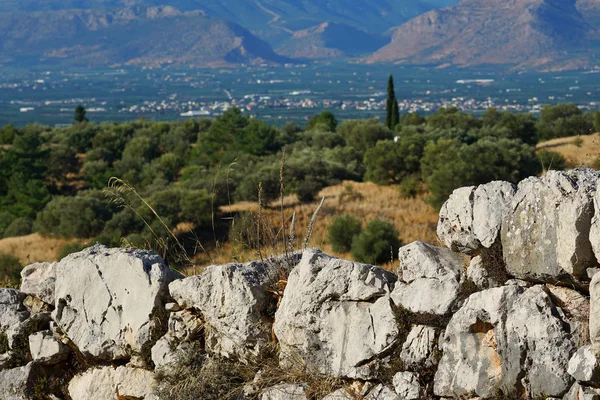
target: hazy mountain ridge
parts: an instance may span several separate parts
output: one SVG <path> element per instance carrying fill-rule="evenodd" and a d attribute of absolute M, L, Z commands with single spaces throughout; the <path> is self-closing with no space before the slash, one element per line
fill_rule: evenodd
<path fill-rule="evenodd" d="M 224 65 L 229 63 L 280 62 L 290 61 L 275 53 L 298 59 L 364 57 L 366 62 L 394 62 L 435 66 L 495 66 L 544 70 L 587 68 L 596 66 L 600 57 L 600 0 L 461 0 L 430 0 L 408 1 L 376 0 L 369 2 L 350 0 L 331 0 L 323 3 L 312 0 L 94 0 L 0 0 L 0 62 L 26 58 L 32 60 L 36 58 L 87 65 L 179 63 L 199 66 Z"/>
<path fill-rule="evenodd" d="M 367 60 L 371 62 L 400 62 L 422 64 L 469 66 L 496 65 L 542 69 L 565 69 L 591 67 L 597 62 L 598 54 L 591 39 L 595 33 L 593 12 L 600 12 L 600 2 L 596 0 L 587 0 L 577 3 L 573 0 L 513 0 L 509 1 L 493 0 L 463 0 L 457 6 L 428 12 L 398 27 L 393 34 L 392 42 L 375 53 Z M 586 10 L 585 18 L 580 10 Z"/>
<path fill-rule="evenodd" d="M 61 63 L 94 66 L 121 64 L 154 64 L 173 63 L 200 66 L 225 65 L 229 63 L 283 62 L 288 60 L 277 55 L 267 43 L 257 38 L 244 28 L 232 22 L 207 17 L 202 11 L 182 12 L 172 7 L 141 7 L 137 6 L 113 11 L 93 10 L 79 10 L 42 11 L 26 13 L 0 13 L 0 31 L 7 33 L 0 38 L 1 54 L 13 60 L 37 58 L 43 61 L 59 59 Z"/>

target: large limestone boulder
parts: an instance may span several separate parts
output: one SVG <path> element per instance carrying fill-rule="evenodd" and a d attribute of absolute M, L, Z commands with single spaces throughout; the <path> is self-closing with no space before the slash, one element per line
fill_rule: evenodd
<path fill-rule="evenodd" d="M 472 294 L 459 312 L 454 314 L 446 329 L 443 340 L 443 356 L 436 372 L 434 388 L 436 395 L 448 397 L 471 396 L 491 397 L 501 391 L 508 396 L 523 392 L 530 398 L 542 396 L 563 396 L 574 381 L 567 371 L 568 362 L 575 349 L 571 336 L 565 329 L 565 322 L 559 318 L 557 310 L 543 286 L 527 288 L 516 286 L 506 286 Z"/>
<path fill-rule="evenodd" d="M 37 298 L 50 305 L 54 305 L 55 301 L 55 297 L 56 263 L 41 262 L 28 265 L 21 272 L 21 276 L 22 280 L 20 290 L 26 294 Z"/>
<path fill-rule="evenodd" d="M 186 308 L 193 308 L 199 312 L 207 325 L 206 334 L 206 346 L 208 351 L 222 356 L 246 358 L 259 353 L 264 344 L 271 340 L 272 321 L 276 300 L 272 292 L 281 276 L 281 268 L 287 268 L 282 257 L 243 264 L 232 264 L 209 266 L 201 274 L 173 282 L 169 287 L 170 293 L 180 306 Z"/>
<path fill-rule="evenodd" d="M 590 240 L 590 232 L 594 208 L 593 198 L 600 178 L 600 172 L 586 169 L 579 169 L 566 172 L 549 171 L 543 178 L 531 177 L 521 182 L 512 202 L 512 210 L 506 217 L 502 225 L 501 236 L 504 258 L 508 272 L 517 278 L 536 281 L 570 281 L 587 278 L 586 270 L 596 265 L 596 260 Z"/>
<path fill-rule="evenodd" d="M 60 329 L 78 348 L 83 355 L 93 359 L 108 360 L 126 359 L 150 346 L 158 339 L 161 328 L 166 325 L 166 313 L 163 306 L 168 299 L 167 285 L 181 275 L 170 270 L 156 253 L 135 249 L 111 249 L 101 245 L 96 245 L 80 252 L 69 255 L 56 265 L 56 300 L 53 318 Z"/>
<path fill-rule="evenodd" d="M 450 249 L 468 254 L 473 254 L 492 247 L 497 242 L 504 217 L 509 212 L 511 202 L 516 190 L 514 185 L 508 182 L 496 181 L 476 187 L 464 187 L 455 190 L 441 209 L 437 230 L 438 237 Z"/>
<path fill-rule="evenodd" d="M 399 280 L 396 284 L 392 294 L 392 298 L 395 304 L 416 313 L 421 314 L 444 316 L 450 313 L 457 304 L 462 286 L 465 280 L 465 258 L 461 255 L 444 248 L 437 247 L 421 242 L 415 242 L 401 248 L 399 252 L 400 267 L 398 271 Z"/>
<path fill-rule="evenodd" d="M 394 274 L 377 267 L 338 259 L 324 254 L 316 250 L 306 250 L 303 255 L 301 262 L 293 269 L 289 277 L 283 298 L 275 316 L 274 331 L 281 344 L 281 363 L 284 367 L 298 359 L 310 369 L 333 377 L 366 378 L 374 377 L 381 358 L 396 345 L 399 332 L 389 294 L 396 279 Z"/>
<path fill-rule="evenodd" d="M 130 399 L 159 400 L 154 391 L 157 384 L 153 372 L 141 369 L 131 368 L 121 366 L 116 368 L 105 366 L 107 367 L 93 368 L 88 370 L 81 374 L 74 377 L 70 382 L 68 386 L 69 394 L 73 400 L 85 400 L 94 399 L 111 400 Z"/>

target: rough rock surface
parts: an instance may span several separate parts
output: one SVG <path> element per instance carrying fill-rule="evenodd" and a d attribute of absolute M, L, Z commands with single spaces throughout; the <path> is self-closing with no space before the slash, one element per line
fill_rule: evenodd
<path fill-rule="evenodd" d="M 6 335 L 9 348 L 12 348 L 15 340 L 21 333 L 23 325 L 30 315 L 23 305 L 24 294 L 17 290 L 13 289 L 0 288 L 0 334 Z"/>
<path fill-rule="evenodd" d="M 400 248 L 399 253 L 400 267 L 398 271 L 399 280 L 396 284 L 392 294 L 392 298 L 395 304 L 416 313 L 432 315 L 446 315 L 456 306 L 460 291 L 465 279 L 465 260 L 462 256 L 447 249 L 437 247 L 421 242 L 415 242 Z"/>
<path fill-rule="evenodd" d="M 52 332 L 48 330 L 37 332 L 29 336 L 29 347 L 33 360 L 39 363 L 46 364 L 54 364 L 66 360 L 70 352 L 69 348 L 53 336 Z"/>
<path fill-rule="evenodd" d="M 404 400 L 398 396 L 394 390 L 388 386 L 381 384 L 379 384 L 372 389 L 364 398 L 364 400 Z"/>
<path fill-rule="evenodd" d="M 500 390 L 509 391 L 506 396 L 523 389 L 530 398 L 542 395 L 549 396 L 562 396 L 571 385 L 572 379 L 567 373 L 567 364 L 575 349 L 569 334 L 565 332 L 563 321 L 555 316 L 556 310 L 543 286 L 537 286 L 527 289 L 516 286 L 505 286 L 484 291 L 473 294 L 459 311 L 454 314 L 445 331 L 442 349 L 444 353 L 435 376 L 435 394 L 442 396 L 492 396 Z"/>
<path fill-rule="evenodd" d="M 24 293 L 40 299 L 47 304 L 54 305 L 55 301 L 55 297 L 56 263 L 42 262 L 44 263 L 35 263 L 24 267 L 21 273 L 22 280 L 20 290 Z"/>
<path fill-rule="evenodd" d="M 437 233 L 441 241 L 449 248 L 455 251 L 471 254 L 491 247 L 497 242 L 503 219 L 509 210 L 512 199 L 515 193 L 515 186 L 507 182 L 496 181 L 476 187 L 464 187 L 455 190 L 440 211 Z"/>
<path fill-rule="evenodd" d="M 150 371 L 139 369 L 120 366 L 115 369 L 113 367 L 107 366 L 108 367 L 94 368 L 90 369 L 81 374 L 74 377 L 69 383 L 68 390 L 72 400 L 107 399 L 117 399 L 117 394 L 125 398 L 138 398 L 146 400 L 158 400 L 158 398 L 154 393 L 153 389 L 156 385 L 154 374 Z"/>
<path fill-rule="evenodd" d="M 590 340 L 596 353 L 600 354 L 600 318 L 597 316 L 600 316 L 600 274 L 595 274 L 589 286 L 590 296 L 590 311 L 589 326 Z"/>
<path fill-rule="evenodd" d="M 272 315 L 277 301 L 268 289 L 273 289 L 280 276 L 281 268 L 286 268 L 281 258 L 244 264 L 230 264 L 207 267 L 201 274 L 173 282 L 169 287 L 171 295 L 181 307 L 197 309 L 211 329 L 207 329 L 206 346 L 209 351 L 227 357 L 237 356 L 244 358 L 258 353 L 263 345 L 271 339 Z"/>
<path fill-rule="evenodd" d="M 512 212 L 508 214 L 502 225 L 501 236 L 504 258 L 508 272 L 514 276 L 523 279 L 553 282 L 587 278 L 587 268 L 595 266 L 596 260 L 590 241 L 590 228 L 594 213 L 593 196 L 600 176 L 600 172 L 591 170 L 575 170 L 567 172 L 550 171 L 542 178 L 531 177 L 521 182 L 512 203 Z"/>
<path fill-rule="evenodd" d="M 44 376 L 44 372 L 38 366 L 33 363 L 28 363 L 26 366 L 0 371 L 0 399 L 5 400 L 27 400 L 31 398 L 35 384 L 40 377 Z"/>
<path fill-rule="evenodd" d="M 408 372 L 398 372 L 393 378 L 393 383 L 395 391 L 399 395 L 400 399 L 407 400 L 416 400 L 420 399 L 420 385 L 418 377 L 416 373 Z"/>
<path fill-rule="evenodd" d="M 128 358 L 135 352 L 141 352 L 144 347 L 152 344 L 156 330 L 167 322 L 164 305 L 168 297 L 167 285 L 180 275 L 167 268 L 161 258 L 156 253 L 134 249 L 110 249 L 101 245 L 97 245 L 68 256 L 56 265 L 56 307 L 53 313 L 53 318 L 62 331 L 67 335 L 84 355 L 93 358 L 107 360 Z"/>
<path fill-rule="evenodd" d="M 578 349 L 571 358 L 568 365 L 568 373 L 579 382 L 591 382 L 600 380 L 600 366 L 599 361 L 591 346 L 586 346 Z"/>
<path fill-rule="evenodd" d="M 557 305 L 564 314 L 560 317 L 569 325 L 569 331 L 576 347 L 582 347 L 590 344 L 590 331 L 589 327 L 590 321 L 590 301 L 588 297 L 573 289 L 547 284 L 546 288 L 551 297 L 554 304 Z"/>
<path fill-rule="evenodd" d="M 366 378 L 374 376 L 379 363 L 379 358 L 396 345 L 399 331 L 392 308 L 389 294 L 396 278 L 394 274 L 377 267 L 338 259 L 324 254 L 316 250 L 306 250 L 303 255 L 301 262 L 293 269 L 289 277 L 284 295 L 275 317 L 274 331 L 281 344 L 281 362 L 283 366 L 299 357 L 310 369 L 335 377 Z"/>
<path fill-rule="evenodd" d="M 261 393 L 260 400 L 306 400 L 305 390 L 303 386 L 299 385 L 291 384 L 281 384 L 266 389 Z"/>
<path fill-rule="evenodd" d="M 488 257 L 479 256 L 476 256 L 471 259 L 467 272 L 467 278 L 475 284 L 479 290 L 483 290 L 502 286 L 507 280 L 507 276 L 504 270 L 504 265 L 491 265 L 484 260 Z"/>
<path fill-rule="evenodd" d="M 600 400 L 600 389 L 583 386 L 576 382 L 569 391 L 563 398 L 563 400 Z"/>
<path fill-rule="evenodd" d="M 400 358 L 404 366 L 413 370 L 417 370 L 421 368 L 427 368 L 436 365 L 438 361 L 435 352 L 437 348 L 437 328 L 421 325 L 414 325 L 402 346 Z"/>

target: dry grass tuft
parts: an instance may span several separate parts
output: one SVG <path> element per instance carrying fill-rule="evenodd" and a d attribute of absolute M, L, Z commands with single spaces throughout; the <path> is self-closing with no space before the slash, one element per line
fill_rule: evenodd
<path fill-rule="evenodd" d="M 539 143 L 536 148 L 538 151 L 545 150 L 554 151 L 559 153 L 566 159 L 567 164 L 570 168 L 583 167 L 590 167 L 597 166 L 600 159 L 600 137 L 597 133 L 591 135 L 587 135 L 559 138 Z M 577 145 L 578 141 L 580 144 L 579 148 Z"/>

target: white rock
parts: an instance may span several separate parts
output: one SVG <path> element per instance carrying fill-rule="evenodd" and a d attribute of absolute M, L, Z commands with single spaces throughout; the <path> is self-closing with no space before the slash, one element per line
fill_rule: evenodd
<path fill-rule="evenodd" d="M 596 353 L 600 354 L 600 274 L 595 274 L 589 286 L 590 296 L 590 311 L 589 318 L 590 340 Z"/>
<path fill-rule="evenodd" d="M 497 242 L 503 219 L 510 208 L 510 204 L 515 192 L 515 186 L 507 182 L 496 181 L 477 187 L 465 187 L 456 189 L 441 209 L 437 230 L 438 237 L 450 249 L 469 254 L 485 249 L 490 248 Z"/>
<path fill-rule="evenodd" d="M 338 259 L 314 250 L 306 250 L 303 255 L 301 262 L 292 270 L 280 305 L 275 317 L 274 331 L 281 344 L 281 365 L 285 367 L 292 361 L 301 360 L 308 368 L 330 376 L 366 379 L 375 376 L 381 357 L 396 345 L 399 332 L 389 295 L 391 287 L 396 279 L 395 275 L 378 267 Z"/>
<path fill-rule="evenodd" d="M 395 304 L 416 313 L 435 315 L 445 315 L 451 312 L 458 302 L 461 286 L 465 281 L 464 257 L 447 249 L 433 246 L 420 242 L 415 242 L 401 248 L 399 252 L 400 267 L 398 271 L 399 280 L 396 284 L 392 294 L 392 298 Z"/>
<path fill-rule="evenodd" d="M 30 315 L 23 305 L 24 294 L 14 289 L 0 288 L 0 334 L 6 335 L 9 348 L 12 348 L 15 341 L 20 335 L 24 324 Z"/>
<path fill-rule="evenodd" d="M 187 308 L 194 308 L 200 312 L 208 328 L 206 332 L 206 345 L 208 351 L 226 357 L 236 357 L 247 358 L 258 354 L 263 346 L 271 339 L 272 319 L 272 311 L 276 304 L 271 290 L 279 278 L 280 270 L 283 266 L 280 259 L 261 261 L 244 264 L 232 264 L 209 266 L 201 274 L 173 282 L 169 287 L 170 293 L 180 306 Z"/>
<path fill-rule="evenodd" d="M 593 388 L 580 385 L 579 383 L 575 383 L 566 395 L 564 396 L 562 400 L 600 400 L 600 389 Z"/>
<path fill-rule="evenodd" d="M 38 365 L 31 362 L 26 365 L 26 366 L 0 371 L 0 399 L 5 400 L 30 400 L 33 393 L 34 386 L 37 381 L 43 374 L 43 372 Z"/>
<path fill-rule="evenodd" d="M 528 178 L 520 183 L 512 204 L 512 212 L 508 214 L 502 225 L 501 238 L 507 271 L 518 278 L 536 281 L 570 281 L 575 279 L 585 279 L 587 275 L 587 268 L 595 266 L 596 261 L 590 241 L 590 228 L 594 211 L 593 198 L 600 175 L 597 171 L 581 169 L 567 172 L 550 171 L 542 178 Z"/>
<path fill-rule="evenodd" d="M 567 372 L 567 363 L 575 350 L 570 334 L 564 330 L 564 322 L 554 315 L 556 309 L 542 286 L 537 286 L 527 289 L 516 286 L 506 286 L 486 290 L 472 295 L 458 312 L 454 314 L 445 331 L 443 345 L 443 356 L 435 376 L 434 391 L 436 395 L 451 397 L 476 396 L 487 397 L 495 395 L 499 390 L 510 391 L 504 395 L 511 395 L 523 389 L 531 399 L 537 396 L 560 396 L 567 391 L 573 381 Z"/>
<path fill-rule="evenodd" d="M 153 391 L 156 386 L 156 382 L 153 372 L 141 369 L 129 368 L 122 366 L 115 368 L 107 366 L 99 368 L 92 368 L 74 377 L 69 383 L 68 388 L 72 400 L 79 400 L 100 399 L 104 400 L 113 399 L 117 400 L 117 395 L 125 397 L 129 396 L 135 398 L 140 398 L 146 400 L 159 400 Z"/>
<path fill-rule="evenodd" d="M 43 263 L 36 263 L 26 266 L 21 272 L 21 276 L 22 280 L 20 290 L 24 293 L 38 298 L 47 304 L 54 305 L 55 301 L 55 289 L 56 271 L 55 271 L 57 263 L 41 262 Z"/>
<path fill-rule="evenodd" d="M 372 389 L 364 398 L 364 400 L 402 400 L 393 389 L 388 386 L 381 384 L 379 384 Z"/>
<path fill-rule="evenodd" d="M 506 280 L 505 277 L 504 271 L 494 271 L 493 268 L 499 269 L 504 267 L 497 266 L 493 267 L 485 264 L 482 256 L 476 256 L 471 259 L 469 267 L 467 270 L 467 278 L 469 279 L 481 290 L 502 286 Z"/>
<path fill-rule="evenodd" d="M 54 337 L 51 331 L 50 330 L 37 332 L 29 336 L 29 347 L 33 360 L 39 363 L 46 364 L 55 364 L 67 359 L 70 352 L 69 348 Z"/>
<path fill-rule="evenodd" d="M 261 400 L 307 400 L 305 393 L 304 387 L 300 385 L 288 384 L 281 384 L 266 389 L 263 391 L 260 397 Z"/>
<path fill-rule="evenodd" d="M 161 258 L 156 253 L 134 249 L 110 249 L 104 246 L 96 245 L 78 253 L 70 254 L 56 265 L 56 307 L 53 313 L 53 318 L 60 328 L 73 342 L 85 356 L 93 359 L 112 360 L 129 358 L 134 352 L 138 352 L 159 338 L 154 336 L 157 329 L 166 323 L 166 315 L 164 305 L 168 297 L 167 285 L 179 275 L 167 268 Z"/>
<path fill-rule="evenodd" d="M 428 368 L 436 365 L 438 360 L 434 360 L 434 351 L 437 346 L 437 341 L 436 328 L 422 325 L 415 325 L 412 328 L 402 346 L 400 358 L 404 366 L 413 369 Z"/>
<path fill-rule="evenodd" d="M 418 377 L 416 373 L 410 372 L 398 372 L 393 378 L 393 384 L 396 392 L 402 400 L 416 400 L 420 399 L 420 385 Z"/>
<path fill-rule="evenodd" d="M 596 355 L 590 346 L 584 346 L 586 347 L 579 348 L 571 358 L 568 365 L 568 373 L 579 382 L 593 382 L 600 383 L 600 367 Z"/>

